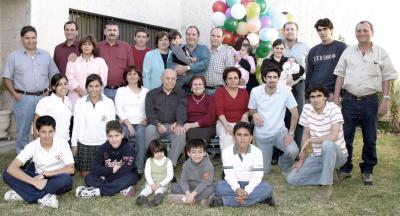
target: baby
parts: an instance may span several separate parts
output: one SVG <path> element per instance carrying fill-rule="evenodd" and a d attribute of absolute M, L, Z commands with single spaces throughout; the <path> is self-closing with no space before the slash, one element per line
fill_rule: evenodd
<path fill-rule="evenodd" d="M 246 44 L 242 44 L 241 49 L 238 51 L 234 51 L 233 55 L 235 56 L 235 67 L 239 69 L 241 72 L 241 78 L 239 83 L 239 87 L 242 88 L 246 88 L 246 85 L 249 79 L 249 73 L 254 74 L 256 70 L 255 62 L 254 59 L 250 54 L 252 51 L 252 49 L 250 45 Z M 249 71 L 242 67 L 239 63 L 242 59 L 248 62 L 250 66 L 250 71 Z"/>

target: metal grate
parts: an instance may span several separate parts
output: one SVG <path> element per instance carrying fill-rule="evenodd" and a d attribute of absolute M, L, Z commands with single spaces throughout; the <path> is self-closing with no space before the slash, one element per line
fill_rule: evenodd
<path fill-rule="evenodd" d="M 79 29 L 79 38 L 85 35 L 90 34 L 94 35 L 98 41 L 104 40 L 103 28 L 106 21 L 111 20 L 118 22 L 120 34 L 119 39 L 125 41 L 130 44 L 134 44 L 133 35 L 136 29 L 140 27 L 145 27 L 148 29 L 150 37 L 148 44 L 148 47 L 155 49 L 155 34 L 160 31 L 165 31 L 167 32 L 171 30 L 170 28 L 163 27 L 142 23 L 123 19 L 107 16 L 91 13 L 74 9 L 69 9 L 69 20 L 72 20 L 78 23 Z"/>

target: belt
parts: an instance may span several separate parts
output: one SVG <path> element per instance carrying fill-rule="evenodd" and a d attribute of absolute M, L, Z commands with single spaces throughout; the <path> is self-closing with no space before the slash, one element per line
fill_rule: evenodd
<path fill-rule="evenodd" d="M 344 90 L 344 95 L 347 95 L 356 100 L 365 100 L 370 99 L 377 96 L 377 93 L 374 93 L 366 95 L 360 96 L 354 95 L 349 92 L 346 90 Z"/>
<path fill-rule="evenodd" d="M 30 92 L 24 91 L 17 89 L 15 89 L 16 92 L 21 94 L 28 95 L 37 96 L 44 95 L 48 90 L 49 89 L 45 89 L 41 91 L 35 92 Z"/>
<path fill-rule="evenodd" d="M 125 85 L 117 85 L 115 86 L 105 86 L 105 88 L 112 89 L 117 89 L 124 86 Z"/>

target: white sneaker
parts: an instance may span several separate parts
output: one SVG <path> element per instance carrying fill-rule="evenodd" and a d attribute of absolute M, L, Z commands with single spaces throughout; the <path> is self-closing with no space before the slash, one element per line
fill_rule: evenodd
<path fill-rule="evenodd" d="M 46 194 L 46 195 L 37 201 L 41 208 L 45 207 L 58 208 L 58 201 L 56 195 L 52 194 Z"/>
<path fill-rule="evenodd" d="M 129 187 L 120 191 L 120 195 L 121 194 L 125 196 L 128 196 L 128 194 L 132 188 L 132 186 Z"/>
<path fill-rule="evenodd" d="M 4 196 L 4 200 L 9 201 L 23 201 L 23 198 L 13 190 L 10 190 L 6 192 Z"/>
<path fill-rule="evenodd" d="M 84 187 L 83 189 L 78 192 L 77 197 L 82 198 L 92 198 L 98 196 L 100 196 L 100 192 L 99 188 L 91 187 Z"/>
<path fill-rule="evenodd" d="M 75 197 L 79 197 L 79 195 L 84 188 L 85 190 L 85 186 L 78 186 L 76 189 L 75 193 Z"/>

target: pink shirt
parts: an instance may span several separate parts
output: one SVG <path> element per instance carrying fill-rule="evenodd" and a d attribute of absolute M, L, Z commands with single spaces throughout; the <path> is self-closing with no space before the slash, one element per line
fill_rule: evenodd
<path fill-rule="evenodd" d="M 80 55 L 75 62 L 68 62 L 66 69 L 66 75 L 68 79 L 68 83 L 69 91 L 68 96 L 74 108 L 75 102 L 81 97 L 73 90 L 79 87 L 85 90 L 86 78 L 91 74 L 97 74 L 101 77 L 103 84 L 103 88 L 107 82 L 108 72 L 108 68 L 106 63 L 103 58 L 97 57 L 94 58 L 93 56 L 87 61 Z"/>

